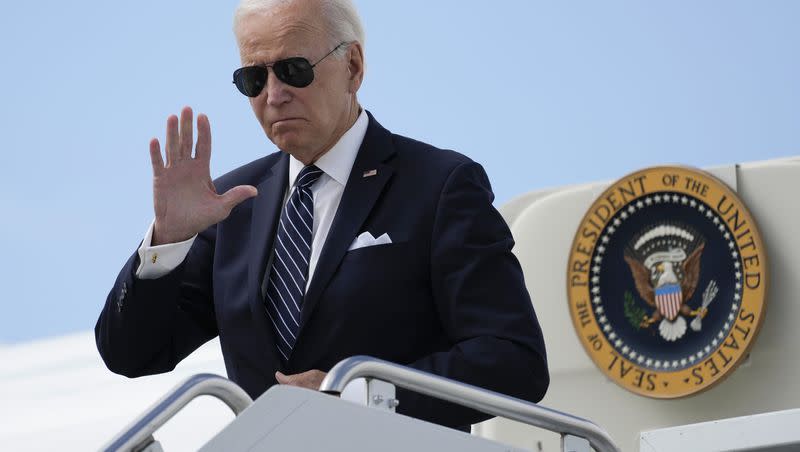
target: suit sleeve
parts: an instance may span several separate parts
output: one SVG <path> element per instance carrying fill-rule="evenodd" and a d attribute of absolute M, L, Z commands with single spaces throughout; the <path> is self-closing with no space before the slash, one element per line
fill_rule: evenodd
<path fill-rule="evenodd" d="M 131 256 L 119 274 L 108 296 L 95 327 L 96 344 L 103 360 L 110 371 L 130 377 L 135 377 L 167 372 L 175 368 L 178 363 L 201 345 L 217 335 L 217 328 L 213 302 L 211 273 L 216 225 L 197 236 L 185 260 L 173 270 L 160 278 L 147 280 L 135 277 L 139 262 L 138 251 Z"/>
<path fill-rule="evenodd" d="M 492 204 L 494 197 L 487 177 L 481 165 L 470 161 L 457 167 L 446 180 L 438 205 L 431 240 L 431 279 L 434 298 L 443 328 L 450 341 L 451 349 L 432 354 L 412 363 L 411 367 L 534 402 L 541 400 L 549 384 L 544 342 L 523 277 L 519 262 L 512 253 L 514 242 L 509 229 L 504 220 Z M 443 425 L 462 427 L 490 418 L 479 412 L 398 388 L 399 412 Z"/>

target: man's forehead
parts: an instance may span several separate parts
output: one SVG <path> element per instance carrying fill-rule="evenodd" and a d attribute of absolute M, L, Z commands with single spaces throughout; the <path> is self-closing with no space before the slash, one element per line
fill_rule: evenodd
<path fill-rule="evenodd" d="M 281 58 L 289 56 L 299 56 L 320 46 L 320 42 L 324 40 L 325 31 L 317 21 L 292 16 L 277 17 L 271 14 L 259 17 L 255 16 L 247 17 L 242 20 L 238 38 L 240 53 L 243 59 L 260 59 Z"/>

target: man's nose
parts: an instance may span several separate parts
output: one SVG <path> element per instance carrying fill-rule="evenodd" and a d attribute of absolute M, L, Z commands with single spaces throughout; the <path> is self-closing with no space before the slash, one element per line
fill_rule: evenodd
<path fill-rule="evenodd" d="M 267 95 L 267 105 L 276 106 L 288 103 L 291 99 L 290 87 L 278 78 L 272 70 L 269 70 L 267 82 L 265 90 Z"/>

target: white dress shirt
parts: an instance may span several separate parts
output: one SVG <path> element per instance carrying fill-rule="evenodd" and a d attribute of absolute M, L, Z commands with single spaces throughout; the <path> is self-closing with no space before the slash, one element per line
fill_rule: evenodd
<path fill-rule="evenodd" d="M 356 157 L 365 135 L 368 125 L 368 118 L 365 110 L 362 111 L 354 124 L 334 146 L 314 163 L 324 173 L 311 187 L 314 197 L 314 208 L 313 235 L 306 290 L 311 281 L 323 246 L 327 237 Z M 135 276 L 140 279 L 157 279 L 169 273 L 184 261 L 197 235 L 183 242 L 155 246 L 151 246 L 154 222 L 152 222 L 138 251 L 140 263 Z M 289 186 L 294 191 L 294 182 L 305 165 L 290 155 L 289 170 Z M 290 193 L 289 189 L 284 199 L 284 204 L 288 201 Z"/>

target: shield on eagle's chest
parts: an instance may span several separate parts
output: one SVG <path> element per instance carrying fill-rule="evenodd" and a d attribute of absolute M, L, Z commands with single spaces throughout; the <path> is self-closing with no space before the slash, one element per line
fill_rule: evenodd
<path fill-rule="evenodd" d="M 655 289 L 655 299 L 658 310 L 662 313 L 667 320 L 672 321 L 677 317 L 682 303 L 682 290 L 680 284 L 667 284 Z"/>

